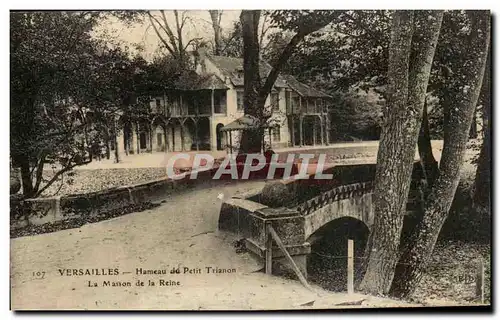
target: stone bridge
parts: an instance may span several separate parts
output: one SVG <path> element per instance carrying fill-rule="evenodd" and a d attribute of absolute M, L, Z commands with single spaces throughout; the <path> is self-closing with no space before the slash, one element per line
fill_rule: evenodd
<path fill-rule="evenodd" d="M 297 211 L 303 218 L 304 237 L 307 240 L 319 229 L 330 222 L 337 219 L 345 217 L 350 217 L 363 222 L 370 229 L 374 221 L 374 216 L 372 206 L 372 200 L 373 182 L 363 182 L 347 185 L 342 185 L 324 193 L 298 206 Z"/>
<path fill-rule="evenodd" d="M 348 217 L 361 221 L 370 229 L 374 222 L 374 213 L 372 202 L 374 173 L 375 165 L 371 164 L 348 169 L 348 175 L 357 172 L 354 176 L 361 176 L 361 181 L 345 184 L 346 179 L 341 179 L 341 185 L 332 187 L 328 185 L 307 200 L 288 206 L 273 208 L 261 203 L 262 191 L 258 190 L 227 200 L 222 206 L 219 221 L 219 230 L 232 232 L 245 242 L 246 249 L 264 259 L 266 255 L 266 225 L 270 225 L 276 232 L 288 252 L 302 272 L 307 278 L 307 257 L 311 252 L 311 246 L 320 236 L 318 230 L 331 222 L 341 218 Z M 294 182 L 286 181 L 280 182 L 292 188 L 298 197 L 311 189 L 311 185 L 304 185 L 304 180 L 295 180 Z M 277 248 L 272 250 L 273 264 L 275 270 L 275 262 L 282 265 L 286 268 L 291 268 L 283 253 Z M 343 176 L 338 171 L 343 172 L 345 167 L 338 166 L 329 170 L 337 170 L 337 176 Z"/>

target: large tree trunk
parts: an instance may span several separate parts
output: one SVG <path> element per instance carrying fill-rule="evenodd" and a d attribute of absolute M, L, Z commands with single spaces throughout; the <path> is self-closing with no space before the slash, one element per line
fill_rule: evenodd
<path fill-rule="evenodd" d="M 432 253 L 440 231 L 449 211 L 459 181 L 472 119 L 481 87 L 488 49 L 490 29 L 489 25 L 490 19 L 489 11 L 476 11 L 471 13 L 473 19 L 468 44 L 468 50 L 469 54 L 463 68 L 463 76 L 471 82 L 459 89 L 456 104 L 447 104 L 453 106 L 445 111 L 445 121 L 444 144 L 440 165 L 440 173 L 428 197 L 424 216 L 416 227 L 408 245 L 403 251 L 397 267 L 395 277 L 391 287 L 390 294 L 397 297 L 408 297 L 413 293 L 422 276 L 427 263 Z"/>
<path fill-rule="evenodd" d="M 384 111 L 385 124 L 383 125 L 378 153 L 374 195 L 375 219 L 373 231 L 370 235 L 367 246 L 368 262 L 366 272 L 361 284 L 360 290 L 374 294 L 385 294 L 391 282 L 398 253 L 399 240 L 403 221 L 401 213 L 405 206 L 409 188 L 411 167 L 411 161 L 401 161 L 414 151 L 414 145 L 408 145 L 406 140 L 408 127 L 405 122 L 410 119 L 407 106 L 408 94 L 408 77 L 409 59 L 413 29 L 413 13 L 409 11 L 396 11 L 393 16 L 391 40 L 389 51 L 388 82 L 386 107 Z"/>
<path fill-rule="evenodd" d="M 19 167 L 21 172 L 22 191 L 24 198 L 29 198 L 33 196 L 35 192 L 34 188 L 33 177 L 31 169 L 32 158 L 30 154 L 31 150 L 30 144 L 34 142 L 37 134 L 34 129 L 35 117 L 37 111 L 35 106 L 36 94 L 28 91 L 23 95 L 11 95 L 11 108 L 20 108 L 21 112 L 17 113 L 13 113 L 12 117 L 19 117 L 17 118 L 11 118 L 11 124 L 15 121 L 18 125 L 10 127 L 11 133 L 10 131 L 11 137 L 22 137 L 19 142 L 19 144 L 13 144 L 11 139 L 11 155 L 14 167 Z M 25 84 L 29 88 L 31 84 Z M 20 100 L 14 100 L 17 96 Z"/>
<path fill-rule="evenodd" d="M 113 125 L 112 129 L 113 137 L 111 144 L 112 142 L 114 146 L 114 149 L 115 163 L 119 163 L 120 162 L 119 155 L 119 147 L 118 140 L 117 119 L 113 119 Z M 109 151 L 109 139 L 108 140 L 107 145 Z M 108 133 L 108 139 L 109 137 L 109 135 Z M 109 155 L 108 158 L 109 160 Z"/>
<path fill-rule="evenodd" d="M 240 16 L 242 26 L 244 49 L 244 107 L 245 115 L 249 115 L 255 117 L 259 122 L 264 120 L 264 105 L 259 103 L 259 95 L 262 87 L 259 69 L 259 54 L 258 29 L 260 14 L 260 10 L 243 10 Z M 239 153 L 259 153 L 262 148 L 262 138 L 263 130 L 261 129 L 243 131 L 242 134 L 239 149 Z"/>
<path fill-rule="evenodd" d="M 433 184 L 439 173 L 438 163 L 435 159 L 433 154 L 430 134 L 428 118 L 428 112 L 427 103 L 425 102 L 423 111 L 422 120 L 418 141 L 418 149 L 421 162 L 423 166 L 425 176 L 427 183 L 427 188 L 431 188 Z"/>
<path fill-rule="evenodd" d="M 384 294 L 388 292 L 393 279 L 394 271 L 399 255 L 400 238 L 410 185 L 415 153 L 430 72 L 441 25 L 443 11 L 398 11 L 394 13 L 389 57 L 387 106 L 385 110 L 386 122 L 383 126 L 378 155 L 374 194 L 375 222 L 368 244 L 368 253 L 369 257 L 366 274 L 361 284 L 361 289 L 374 294 Z M 419 33 L 413 34 L 414 19 L 425 18 L 427 23 L 419 29 Z M 410 54 L 412 52 L 412 60 L 410 65 Z M 412 35 L 414 42 L 412 49 Z"/>
<path fill-rule="evenodd" d="M 491 170 L 491 128 L 489 120 L 491 113 L 491 90 L 490 83 L 491 69 L 490 71 L 491 48 L 488 56 L 481 93 L 481 102 L 483 109 L 483 142 L 478 161 L 474 185 L 473 203 L 475 208 L 478 213 L 490 215 L 491 206 L 490 205 L 490 196 L 491 192 L 490 188 Z"/>

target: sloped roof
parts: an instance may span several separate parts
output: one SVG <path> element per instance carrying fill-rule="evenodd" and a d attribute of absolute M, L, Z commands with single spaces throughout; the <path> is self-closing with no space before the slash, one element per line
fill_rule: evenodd
<path fill-rule="evenodd" d="M 244 86 L 244 80 L 242 76 L 243 68 L 243 58 L 208 55 L 208 57 L 224 75 L 228 77 L 234 86 Z M 279 75 L 275 83 L 275 87 L 289 88 L 297 92 L 302 96 L 306 97 L 327 98 L 331 98 L 331 96 L 319 90 L 298 81 L 294 76 L 284 74 L 286 75 Z M 272 68 L 266 61 L 260 60 L 260 72 L 261 78 L 267 77 Z"/>
<path fill-rule="evenodd" d="M 252 116 L 248 115 L 245 115 L 241 117 L 228 124 L 221 128 L 221 131 L 247 130 L 249 129 L 258 128 L 259 126 L 259 122 L 258 119 Z M 260 126 L 262 128 L 267 128 L 274 127 L 273 125 L 265 124 L 264 124 Z"/>
<path fill-rule="evenodd" d="M 215 75 L 200 75 L 193 70 L 185 72 L 183 79 L 182 79 L 172 87 L 165 89 L 182 90 L 190 91 L 193 90 L 216 89 L 228 89 L 225 83 Z"/>
<path fill-rule="evenodd" d="M 198 84 L 197 89 L 228 89 L 228 88 L 224 82 L 215 75 L 211 75 L 206 79 L 205 79 Z"/>
<path fill-rule="evenodd" d="M 207 55 L 208 59 L 210 59 L 222 73 L 230 79 L 234 86 L 244 86 L 244 81 L 241 75 L 243 71 L 243 58 L 227 57 L 223 56 Z M 272 68 L 267 62 L 260 60 L 260 72 L 261 78 L 265 78 L 271 72 Z M 287 86 L 286 81 L 279 75 L 274 85 L 278 87 L 286 88 Z"/>
<path fill-rule="evenodd" d="M 305 84 L 300 82 L 294 77 L 290 75 L 283 75 L 283 77 L 286 81 L 289 87 L 293 90 L 300 94 L 302 96 L 306 97 L 327 98 L 331 98 L 331 96 L 323 92 Z"/>

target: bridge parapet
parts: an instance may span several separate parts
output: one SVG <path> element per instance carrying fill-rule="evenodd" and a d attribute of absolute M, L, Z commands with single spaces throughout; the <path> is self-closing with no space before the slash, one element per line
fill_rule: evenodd
<path fill-rule="evenodd" d="M 219 230 L 231 232 L 244 241 L 246 249 L 263 259 L 266 257 L 267 225 L 271 226 L 302 273 L 307 276 L 307 257 L 311 252 L 311 245 L 308 240 L 311 234 L 324 225 L 332 220 L 348 216 L 364 221 L 369 220 L 373 217 L 371 202 L 371 195 L 373 188 L 373 183 L 369 181 L 348 184 L 335 187 L 327 191 L 322 192 L 313 198 L 298 205 L 287 207 L 272 208 L 259 202 L 261 198 L 261 190 L 254 190 L 228 200 L 223 203 L 219 219 Z M 290 270 L 290 266 L 282 252 L 273 249 L 273 261 L 285 268 Z M 302 184 L 300 180 L 282 182 L 292 189 Z"/>
<path fill-rule="evenodd" d="M 327 204 L 337 201 L 373 192 L 374 184 L 372 180 L 367 182 L 362 182 L 336 187 L 328 191 L 324 192 L 317 196 L 297 206 L 296 209 L 301 215 L 308 215 L 322 207 Z"/>

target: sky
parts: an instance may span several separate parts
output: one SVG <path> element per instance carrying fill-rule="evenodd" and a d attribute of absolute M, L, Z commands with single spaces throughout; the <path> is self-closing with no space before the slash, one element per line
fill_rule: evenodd
<path fill-rule="evenodd" d="M 101 26 L 97 32 L 98 36 L 106 33 L 116 40 L 121 42 L 125 45 L 132 47 L 136 44 L 141 45 L 144 49 L 142 55 L 149 60 L 153 57 L 159 45 L 160 41 L 154 30 L 150 25 L 149 20 L 145 19 L 143 23 L 137 23 L 129 27 L 115 18 L 109 20 Z M 210 16 L 208 10 L 191 10 L 186 13 L 189 18 L 184 29 L 185 30 L 183 39 L 185 44 L 189 39 L 201 37 L 211 39 L 213 36 L 213 30 Z M 224 10 L 221 20 L 221 26 L 224 33 L 232 29 L 233 23 L 238 20 L 241 10 Z M 175 26 L 175 20 L 173 11 L 165 11 L 168 23 L 171 27 Z"/>

